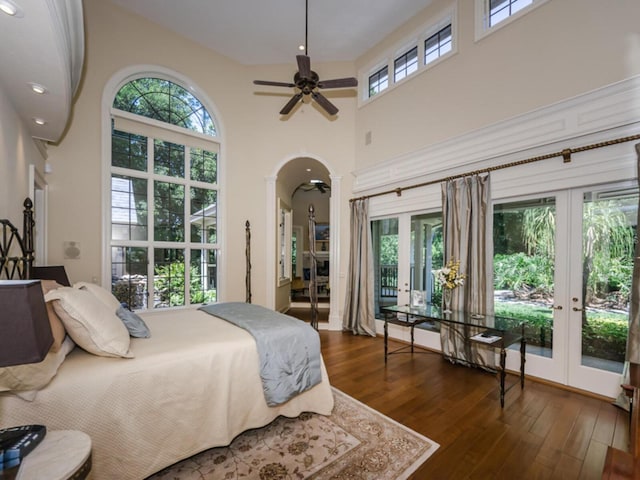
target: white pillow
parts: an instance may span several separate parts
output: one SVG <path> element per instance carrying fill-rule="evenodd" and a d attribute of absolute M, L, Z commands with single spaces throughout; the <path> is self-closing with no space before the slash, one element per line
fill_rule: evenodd
<path fill-rule="evenodd" d="M 77 345 L 89 352 L 98 356 L 133 358 L 133 353 L 129 350 L 130 342 L 129 332 L 114 312 L 88 290 L 79 289 L 68 287 L 62 287 L 51 291 L 45 295 L 45 300 L 53 302 L 54 309 L 61 319 L 67 332 Z"/>
<path fill-rule="evenodd" d="M 90 292 L 97 297 L 100 301 L 111 309 L 114 314 L 121 305 L 119 301 L 116 298 L 111 292 L 96 284 L 87 282 L 78 282 L 73 285 L 73 288 L 77 289 L 86 290 Z"/>

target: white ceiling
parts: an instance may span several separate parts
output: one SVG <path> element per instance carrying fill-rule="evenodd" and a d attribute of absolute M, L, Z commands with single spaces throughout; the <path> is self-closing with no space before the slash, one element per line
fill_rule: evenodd
<path fill-rule="evenodd" d="M 305 33 L 305 0 L 110 0 L 115 4 L 145 17 L 243 64 L 250 65 L 290 63 L 299 52 L 298 46 L 304 43 Z M 308 51 L 314 62 L 337 61 L 353 61 L 429 4 L 433 0 L 309 0 Z"/>
<path fill-rule="evenodd" d="M 60 139 L 70 114 L 72 97 L 80 79 L 84 49 L 83 13 L 81 0 L 13 0 L 13 4 L 19 9 L 14 17 L 0 12 L 0 87 L 33 137 L 54 142 Z M 32 82 L 46 87 L 45 95 L 37 95 L 30 88 Z M 34 124 L 34 119 L 42 119 L 45 123 L 41 125 Z"/>

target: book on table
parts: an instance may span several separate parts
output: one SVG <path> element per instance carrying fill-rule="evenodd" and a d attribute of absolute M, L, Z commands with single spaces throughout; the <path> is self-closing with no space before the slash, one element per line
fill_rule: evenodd
<path fill-rule="evenodd" d="M 482 332 L 475 335 L 470 338 L 474 340 L 485 343 L 493 343 L 501 339 L 502 338 L 501 336 L 486 332 Z"/>

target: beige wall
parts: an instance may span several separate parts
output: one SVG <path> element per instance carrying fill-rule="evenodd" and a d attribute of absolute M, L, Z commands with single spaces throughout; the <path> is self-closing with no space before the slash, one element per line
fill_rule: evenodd
<path fill-rule="evenodd" d="M 23 201 L 29 194 L 29 166 L 33 164 L 38 172 L 43 173 L 45 160 L 30 135 L 28 130 L 19 117 L 9 99 L 0 87 L 0 219 L 8 218 L 21 232 L 23 221 Z"/>
<path fill-rule="evenodd" d="M 46 176 L 49 186 L 49 263 L 65 263 L 73 281 L 102 279 L 101 119 L 101 102 L 105 85 L 122 69 L 141 64 L 159 65 L 192 80 L 212 102 L 224 137 L 222 174 L 225 179 L 220 213 L 224 215 L 222 296 L 224 300 L 244 300 L 244 241 L 244 223 L 249 220 L 252 226 L 252 283 L 255 303 L 265 303 L 267 258 L 273 259 L 276 252 L 267 252 L 263 240 L 267 231 L 265 216 L 276 205 L 266 205 L 266 177 L 273 177 L 291 158 L 310 157 L 322 160 L 333 176 L 341 177 L 340 220 L 340 274 L 345 275 L 348 254 L 349 208 L 354 170 L 369 167 L 496 122 L 640 74 L 640 3 L 635 0 L 551 0 L 518 20 L 479 41 L 474 40 L 473 2 L 438 0 L 354 63 L 313 65 L 326 78 L 348 76 L 380 59 L 381 52 L 390 50 L 451 5 L 457 5 L 458 27 L 458 52 L 451 58 L 359 108 L 354 98 L 330 97 L 341 110 L 337 119 L 328 119 L 313 105 L 303 105 L 284 121 L 277 113 L 292 92 L 253 86 L 252 79 L 287 80 L 295 71 L 295 62 L 286 65 L 246 67 L 122 10 L 103 0 L 85 0 L 86 42 L 85 75 L 68 130 L 59 144 L 48 147 L 52 173 Z M 42 172 L 44 161 L 0 90 L 0 188 L 0 217 L 20 218 L 21 204 L 14 199 L 26 195 L 28 163 L 35 163 Z M 64 260 L 62 250 L 64 241 L 80 242 L 80 260 Z M 365 133 L 371 132 L 372 144 L 364 146 Z"/>
<path fill-rule="evenodd" d="M 49 262 L 64 262 L 73 281 L 98 279 L 102 278 L 101 265 L 102 212 L 101 193 L 101 99 L 106 83 L 121 69 L 139 64 L 159 65 L 172 70 L 193 81 L 213 103 L 220 123 L 223 137 L 221 174 L 224 179 L 221 213 L 224 217 L 221 296 L 223 300 L 245 300 L 245 221 L 250 220 L 252 228 L 252 282 L 254 303 L 265 304 L 267 254 L 264 241 L 266 230 L 265 217 L 269 206 L 265 205 L 266 191 L 265 177 L 273 176 L 288 159 L 304 154 L 322 159 L 331 167 L 332 173 L 347 178 L 354 167 L 353 150 L 355 103 L 352 99 L 334 99 L 341 112 L 336 120 L 329 120 L 312 105 L 304 105 L 285 121 L 277 114 L 292 93 L 287 91 L 258 89 L 252 83 L 253 78 L 285 80 L 294 74 L 295 64 L 266 67 L 245 67 L 101 0 L 85 0 L 87 52 L 84 81 L 67 134 L 61 143 L 49 150 L 53 172 L 48 178 L 50 185 Z M 326 77 L 354 75 L 353 67 L 347 64 L 314 65 Z M 79 260 L 63 260 L 62 243 L 67 240 L 80 242 L 82 254 Z M 345 185 L 345 204 L 351 187 L 351 179 Z M 341 241 L 346 246 L 348 241 L 344 237 Z"/>
<path fill-rule="evenodd" d="M 477 42 L 474 33 L 474 1 L 434 0 L 430 6 L 357 61 L 357 69 L 366 68 L 380 59 L 380 52 L 393 50 L 419 28 L 439 19 L 444 9 L 457 4 L 458 28 L 458 49 L 455 55 L 363 106 L 357 111 L 355 140 L 357 169 L 362 169 L 479 128 L 592 90 L 640 73 L 640 3 L 636 0 L 618 0 L 611 2 L 596 0 L 552 0 Z M 365 134 L 371 132 L 371 144 L 365 146 Z"/>

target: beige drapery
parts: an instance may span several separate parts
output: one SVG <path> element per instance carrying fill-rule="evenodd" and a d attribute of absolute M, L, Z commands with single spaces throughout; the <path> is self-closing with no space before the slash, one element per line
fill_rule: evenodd
<path fill-rule="evenodd" d="M 463 310 L 471 314 L 485 315 L 493 313 L 493 299 L 489 292 L 490 278 L 487 271 L 488 257 L 491 251 L 491 230 L 492 224 L 489 205 L 490 199 L 490 182 L 489 173 L 450 180 L 442 184 L 443 223 L 445 263 L 451 260 L 460 261 L 460 272 L 466 276 L 464 285 L 458 287 L 453 290 L 452 301 L 452 310 Z M 464 340 L 477 332 L 468 330 L 472 327 L 452 326 L 448 324 L 441 324 L 441 345 L 443 355 L 453 362 L 466 364 L 473 363 L 488 368 L 495 368 L 495 356 L 492 349 L 483 348 Z"/>
<path fill-rule="evenodd" d="M 368 212 L 369 199 L 360 199 L 351 202 L 350 250 L 345 309 L 343 321 L 343 330 L 351 331 L 355 335 L 368 335 L 375 336 L 374 294 L 373 255 Z"/>

